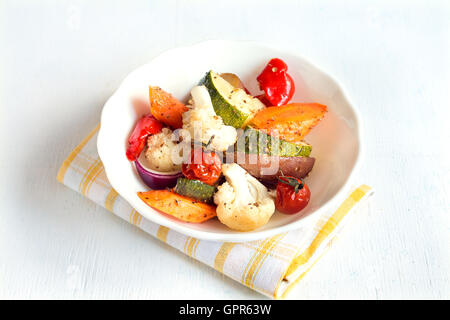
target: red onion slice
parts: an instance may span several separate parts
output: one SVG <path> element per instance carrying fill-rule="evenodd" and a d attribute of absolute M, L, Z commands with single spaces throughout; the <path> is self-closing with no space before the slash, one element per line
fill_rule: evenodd
<path fill-rule="evenodd" d="M 178 178 L 183 176 L 182 172 L 170 173 L 157 173 L 148 169 L 144 167 L 144 165 L 139 162 L 139 158 L 134 162 L 137 171 L 144 183 L 152 189 L 160 189 L 171 188 L 175 186 Z"/>

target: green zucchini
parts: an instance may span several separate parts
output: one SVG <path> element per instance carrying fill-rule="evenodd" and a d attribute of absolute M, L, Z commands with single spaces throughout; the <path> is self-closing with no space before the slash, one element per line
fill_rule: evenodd
<path fill-rule="evenodd" d="M 304 142 L 300 144 L 295 144 L 269 135 L 262 131 L 250 127 L 246 127 L 242 135 L 238 139 L 236 146 L 236 151 L 252 154 L 266 154 L 271 156 L 292 157 L 308 157 L 312 150 L 312 146 Z"/>
<path fill-rule="evenodd" d="M 208 89 L 215 112 L 222 118 L 225 125 L 229 125 L 238 128 L 243 128 L 253 117 L 257 112 L 266 106 L 258 99 L 249 95 L 241 88 L 236 88 L 220 76 L 213 71 L 209 71 L 200 82 L 199 85 L 204 85 Z"/>
<path fill-rule="evenodd" d="M 183 177 L 177 178 L 177 183 L 175 187 L 174 192 L 184 196 L 190 197 L 208 203 L 212 202 L 212 199 L 215 191 L 215 187 L 202 182 L 198 180 L 188 179 Z"/>

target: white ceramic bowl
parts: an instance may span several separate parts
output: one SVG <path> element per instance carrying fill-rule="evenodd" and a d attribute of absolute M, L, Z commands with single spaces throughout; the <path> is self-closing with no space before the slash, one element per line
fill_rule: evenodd
<path fill-rule="evenodd" d="M 336 81 L 296 53 L 253 42 L 208 41 L 191 46 L 169 50 L 154 58 L 151 62 L 140 67 L 127 76 L 118 89 L 105 104 L 101 118 L 101 125 L 98 137 L 98 153 L 104 165 L 108 179 L 115 190 L 146 218 L 156 223 L 196 238 L 221 241 L 246 241 L 259 239 L 301 227 L 325 210 L 332 210 L 348 191 L 349 183 L 359 161 L 361 150 L 361 127 L 358 114 Z M 209 69 L 219 72 L 231 72 L 239 75 L 249 90 L 254 93 L 258 92 L 256 77 L 272 57 L 278 57 L 284 60 L 289 67 L 288 71 L 295 81 L 296 89 L 292 102 L 315 102 L 327 105 L 329 111 L 323 120 L 312 131 L 306 138 L 313 146 L 312 156 L 316 158 L 315 166 L 306 181 L 312 193 L 309 205 L 300 214 L 294 215 L 274 214 L 269 223 L 257 230 L 245 233 L 231 230 L 215 219 L 199 224 L 192 224 L 183 222 L 157 212 L 140 200 L 136 193 L 148 190 L 137 174 L 134 166 L 126 159 L 125 152 L 128 137 L 137 119 L 144 114 L 149 113 L 148 85 L 159 86 L 181 100 L 186 99 L 191 89 Z"/>

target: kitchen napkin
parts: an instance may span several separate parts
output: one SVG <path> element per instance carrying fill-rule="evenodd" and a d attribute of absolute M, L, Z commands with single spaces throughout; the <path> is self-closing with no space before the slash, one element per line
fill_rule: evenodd
<path fill-rule="evenodd" d="M 98 155 L 96 144 L 99 124 L 71 153 L 61 166 L 57 176 L 58 181 L 87 197 L 116 215 L 171 246 L 208 265 L 220 272 L 263 294 L 273 298 L 283 298 L 331 246 L 333 240 L 342 229 L 347 220 L 355 213 L 356 206 L 372 194 L 372 189 L 366 185 L 362 185 L 352 190 L 347 197 L 336 210 L 324 213 L 315 220 L 314 224 L 257 241 L 238 243 L 209 241 L 201 240 L 184 235 L 152 222 L 146 219 L 130 206 L 111 186 L 107 178 L 101 161 Z"/>

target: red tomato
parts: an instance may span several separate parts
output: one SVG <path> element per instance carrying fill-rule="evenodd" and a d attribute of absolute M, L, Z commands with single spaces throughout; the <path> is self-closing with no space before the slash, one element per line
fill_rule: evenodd
<path fill-rule="evenodd" d="M 213 152 L 203 152 L 202 148 L 199 147 L 192 150 L 189 163 L 182 163 L 182 173 L 189 179 L 194 179 L 199 180 L 205 183 L 210 185 L 214 185 L 220 177 L 221 171 L 221 167 L 222 163 L 218 155 Z"/>
<path fill-rule="evenodd" d="M 293 214 L 297 213 L 306 207 L 310 199 L 310 191 L 307 185 L 300 179 L 293 177 L 285 176 L 281 176 L 277 185 L 276 190 L 276 202 L 275 200 L 276 209 L 281 212 L 287 214 Z"/>
<path fill-rule="evenodd" d="M 126 151 L 126 155 L 129 161 L 133 161 L 137 159 L 144 148 L 148 135 L 159 133 L 162 129 L 163 126 L 161 122 L 160 122 L 150 114 L 142 117 L 137 123 L 133 131 L 128 140 L 129 145 Z"/>

